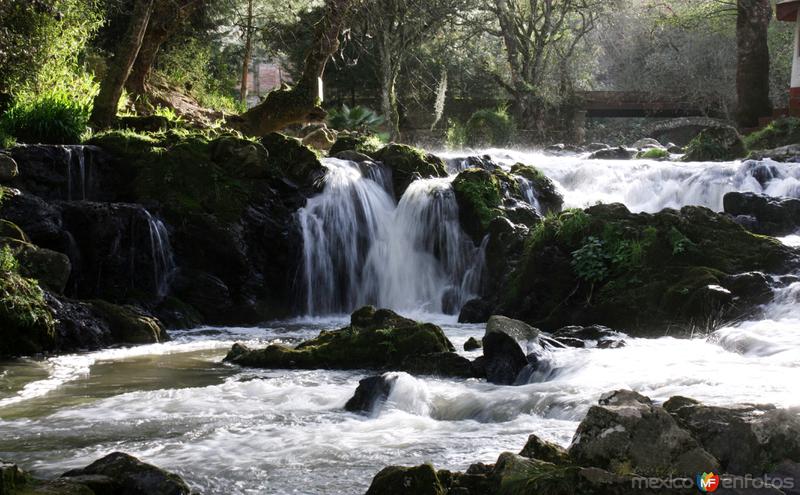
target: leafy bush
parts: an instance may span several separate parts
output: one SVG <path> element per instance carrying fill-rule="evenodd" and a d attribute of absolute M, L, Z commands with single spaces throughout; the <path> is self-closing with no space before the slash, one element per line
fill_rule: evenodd
<path fill-rule="evenodd" d="M 78 144 L 86 131 L 91 109 L 91 105 L 76 99 L 64 91 L 55 91 L 33 98 L 22 98 L 15 100 L 11 107 L 0 119 L 0 128 L 5 135 L 12 136 L 21 142 L 30 143 L 63 144 Z"/>
<path fill-rule="evenodd" d="M 486 146 L 502 146 L 508 144 L 512 138 L 515 130 L 515 126 L 512 119 L 505 108 L 500 108 L 493 110 L 489 110 L 485 109 L 476 111 L 468 120 L 465 128 L 466 144 L 477 147 Z"/>
<path fill-rule="evenodd" d="M 331 111 L 328 117 L 328 123 L 331 128 L 339 130 L 343 130 L 363 132 L 376 132 L 381 125 L 385 122 L 385 119 L 369 108 L 362 106 L 349 107 L 345 104 L 339 109 L 335 109 Z"/>
<path fill-rule="evenodd" d="M 644 151 L 638 153 L 637 158 L 642 159 L 655 159 L 668 158 L 670 153 L 666 150 L 661 148 L 651 148 L 651 149 Z"/>
<path fill-rule="evenodd" d="M 463 148 L 467 141 L 466 127 L 458 121 L 452 119 L 448 119 L 448 122 L 445 140 L 446 146 L 450 149 L 459 149 Z"/>
<path fill-rule="evenodd" d="M 595 236 L 589 236 L 581 247 L 572 253 L 572 265 L 577 275 L 581 278 L 593 283 L 600 282 L 606 279 L 610 273 L 607 265 L 610 259 L 603 241 Z"/>
<path fill-rule="evenodd" d="M 750 134 L 744 138 L 745 145 L 751 150 L 760 149 L 770 149 L 788 145 L 800 143 L 800 118 L 792 117 L 775 120 L 763 129 Z"/>

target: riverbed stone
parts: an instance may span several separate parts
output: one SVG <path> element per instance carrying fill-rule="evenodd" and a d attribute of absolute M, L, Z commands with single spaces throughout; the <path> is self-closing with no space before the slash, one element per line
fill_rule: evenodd
<path fill-rule="evenodd" d="M 446 495 L 447 491 L 439 479 L 433 465 L 424 464 L 419 466 L 413 467 L 390 466 L 383 469 L 375 475 L 366 495 Z"/>
<path fill-rule="evenodd" d="M 729 192 L 723 198 L 724 212 L 734 216 L 753 216 L 757 222 L 749 228 L 756 233 L 777 236 L 789 235 L 800 230 L 800 199 L 792 198 L 773 197 L 761 194 L 746 192 Z"/>
<path fill-rule="evenodd" d="M 523 343 L 537 339 L 539 335 L 539 330 L 522 321 L 510 318 L 500 315 L 492 315 L 487 322 L 484 338 L 493 333 L 501 333 L 509 336 L 518 342 Z"/>
<path fill-rule="evenodd" d="M 166 471 L 150 464 L 145 463 L 134 457 L 120 452 L 114 452 L 81 469 L 71 470 L 63 474 L 61 478 L 80 480 L 87 476 L 104 476 L 110 478 L 117 493 L 127 495 L 189 495 L 191 491 L 186 483 L 177 475 Z"/>
<path fill-rule="evenodd" d="M 352 412 L 363 413 L 368 414 L 374 411 L 377 405 L 385 401 L 388 397 L 397 379 L 397 373 L 386 373 L 382 375 L 368 377 L 360 380 L 353 396 L 349 399 L 345 405 L 345 410 Z"/>
<path fill-rule="evenodd" d="M 469 339 L 465 342 L 464 346 L 464 350 L 469 352 L 470 351 L 476 350 L 482 348 L 482 342 L 474 337 L 469 337 Z"/>
<path fill-rule="evenodd" d="M 628 149 L 622 146 L 619 146 L 615 148 L 601 149 L 592 153 L 588 158 L 592 160 L 628 160 L 633 159 L 637 151 Z"/>
<path fill-rule="evenodd" d="M 91 302 L 94 309 L 107 321 L 114 337 L 114 341 L 118 343 L 135 344 L 144 344 L 164 342 L 169 340 L 169 336 L 163 326 L 159 321 L 136 306 L 128 305 L 118 305 L 100 300 L 95 300 Z"/>
<path fill-rule="evenodd" d="M 519 374 L 528 364 L 528 360 L 517 340 L 503 332 L 488 332 L 483 338 L 483 363 L 487 380 L 491 383 L 503 385 L 510 385 L 514 384 Z"/>
<path fill-rule="evenodd" d="M 419 323 L 401 316 L 391 310 L 364 307 L 351 314 L 351 325 L 339 330 L 321 332 L 317 338 L 306 341 L 293 348 L 285 345 L 271 345 L 264 349 L 251 350 L 241 345 L 235 346 L 225 360 L 244 366 L 264 368 L 310 369 L 403 369 L 402 363 L 405 359 L 429 354 L 455 352 L 453 346 L 438 326 L 426 323 Z"/>
<path fill-rule="evenodd" d="M 377 160 L 381 162 L 392 170 L 394 197 L 400 199 L 410 183 L 419 178 L 447 177 L 446 163 L 440 158 L 422 150 L 405 145 L 392 143 L 388 145 L 371 155 Z"/>
<path fill-rule="evenodd" d="M 664 408 L 654 405 L 650 399 L 631 391 L 615 391 L 603 395 L 596 406 L 592 407 L 578 427 L 568 452 L 570 457 L 581 466 L 596 467 L 613 472 L 623 473 L 632 472 L 643 476 L 694 475 L 700 472 L 716 472 L 720 466 L 718 460 L 703 448 L 690 432 L 680 427 L 673 417 Z"/>
<path fill-rule="evenodd" d="M 567 451 L 562 447 L 556 444 L 544 440 L 533 434 L 529 436 L 525 445 L 519 455 L 526 458 L 535 459 L 556 464 L 562 464 L 569 463 L 570 461 Z"/>

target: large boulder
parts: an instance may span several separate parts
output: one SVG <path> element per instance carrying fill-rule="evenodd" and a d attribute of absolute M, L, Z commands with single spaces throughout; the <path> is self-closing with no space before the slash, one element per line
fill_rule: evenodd
<path fill-rule="evenodd" d="M 400 199 L 410 183 L 419 178 L 447 177 L 447 171 L 445 162 L 437 156 L 409 146 L 394 143 L 386 146 L 372 155 L 377 160 L 389 167 L 392 171 L 393 188 L 395 198 Z"/>
<path fill-rule="evenodd" d="M 800 229 L 800 199 L 794 198 L 785 198 L 773 197 L 761 194 L 745 192 L 733 192 L 725 194 L 723 202 L 725 212 L 736 217 L 745 216 L 754 218 L 756 222 L 748 224 L 748 228 L 756 233 L 777 236 L 789 235 Z"/>
<path fill-rule="evenodd" d="M 383 146 L 383 144 L 378 136 L 370 134 L 364 134 L 352 132 L 339 133 L 335 142 L 329 151 L 329 155 L 344 159 L 351 159 L 352 155 L 343 155 L 343 153 L 352 152 L 358 153 L 369 158 L 377 153 Z M 362 160 L 353 160 L 357 162 Z"/>
<path fill-rule="evenodd" d="M 744 316 L 756 310 L 758 305 L 748 284 L 739 283 L 735 275 L 752 272 L 783 274 L 790 272 L 798 264 L 798 252 L 773 239 L 749 233 L 729 217 L 701 207 L 685 207 L 679 211 L 667 209 L 655 214 L 633 214 L 621 204 L 594 206 L 585 210 L 570 210 L 557 217 L 548 218 L 530 235 L 521 259 L 512 269 L 508 284 L 499 285 L 494 297 L 497 312 L 528 321 L 540 328 L 551 331 L 570 325 L 602 325 L 621 330 L 628 334 L 662 334 L 667 327 L 677 330 L 711 326 L 722 317 Z"/>
<path fill-rule="evenodd" d="M 0 248 L 0 357 L 29 355 L 52 350 L 55 346 L 55 320 L 51 309 L 45 300 L 44 292 L 35 280 L 26 278 L 20 275 L 16 261 L 8 248 Z"/>
<path fill-rule="evenodd" d="M 540 170 L 538 168 L 520 163 L 511 166 L 511 174 L 521 177 L 528 182 L 532 190 L 532 193 L 540 207 L 539 214 L 559 213 L 562 209 L 564 201 L 562 196 L 558 191 L 555 183 Z"/>
<path fill-rule="evenodd" d="M 432 324 L 415 322 L 386 309 L 379 309 L 369 306 L 358 310 L 351 315 L 351 325 L 339 330 L 321 332 L 317 338 L 306 341 L 294 348 L 283 345 L 271 345 L 264 349 L 251 350 L 237 344 L 226 357 L 226 361 L 245 366 L 264 368 L 313 369 L 403 369 L 403 362 L 408 358 L 440 353 L 455 352 L 453 346 L 438 326 Z"/>
<path fill-rule="evenodd" d="M 555 464 L 565 464 L 570 462 L 567 450 L 558 445 L 544 440 L 535 435 L 530 435 L 525 445 L 519 455 L 531 459 L 536 459 Z"/>
<path fill-rule="evenodd" d="M 8 245 L 19 263 L 19 270 L 22 275 L 37 280 L 42 287 L 57 293 L 63 293 L 71 273 L 71 264 L 69 258 L 64 254 L 47 249 L 41 248 L 26 242 L 0 237 L 0 245 Z"/>
<path fill-rule="evenodd" d="M 63 474 L 62 478 L 79 482 L 95 483 L 96 490 L 102 488 L 101 493 L 113 493 L 121 495 L 188 495 L 192 493 L 185 481 L 175 474 L 143 462 L 132 456 L 119 452 L 115 452 L 104 457 L 83 468 L 69 471 Z"/>
<path fill-rule="evenodd" d="M 729 161 L 744 157 L 747 153 L 745 145 L 741 137 L 735 128 L 727 126 L 728 127 L 713 127 L 706 129 L 701 132 L 687 145 L 685 154 L 683 160 L 688 162 L 703 161 Z"/>
<path fill-rule="evenodd" d="M 145 344 L 163 342 L 169 340 L 169 337 L 159 320 L 147 314 L 135 306 L 128 305 L 122 306 L 113 304 L 100 300 L 96 300 L 91 302 L 94 308 L 109 325 L 115 342 L 129 344 Z"/>
<path fill-rule="evenodd" d="M 797 412 L 764 405 L 742 405 L 734 407 L 721 407 L 704 405 L 694 400 L 683 397 L 673 397 L 664 404 L 664 409 L 672 415 L 680 426 L 690 432 L 706 450 L 718 459 L 724 472 L 734 474 L 760 476 L 785 461 L 800 462 L 800 417 Z"/>
<path fill-rule="evenodd" d="M 485 372 L 487 380 L 491 383 L 506 385 L 514 384 L 519 374 L 528 364 L 528 360 L 519 343 L 512 337 L 505 333 L 499 332 L 487 333 L 482 339 Z"/>
<path fill-rule="evenodd" d="M 484 337 L 488 336 L 493 333 L 500 333 L 505 334 L 522 344 L 538 339 L 539 334 L 539 330 L 522 321 L 499 315 L 494 315 L 489 318 L 487 323 Z"/>
<path fill-rule="evenodd" d="M 312 190 L 316 189 L 324 176 L 326 171 L 315 152 L 296 139 L 277 133 L 272 133 L 262 138 L 261 142 L 268 151 L 272 167 L 278 170 L 282 170 L 293 183 L 301 188 Z"/>
<path fill-rule="evenodd" d="M 615 391 L 602 396 L 598 405 L 592 407 L 578 427 L 569 450 L 569 456 L 580 465 L 595 467 L 619 473 L 633 472 L 642 476 L 694 475 L 704 472 L 717 472 L 720 466 L 718 460 L 703 448 L 690 432 L 680 427 L 673 417 L 664 408 L 654 405 L 650 399 L 631 391 Z"/>

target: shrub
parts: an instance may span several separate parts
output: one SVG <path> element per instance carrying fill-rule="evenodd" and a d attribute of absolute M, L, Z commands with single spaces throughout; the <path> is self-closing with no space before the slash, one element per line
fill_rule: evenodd
<path fill-rule="evenodd" d="M 746 154 L 745 146 L 737 131 L 733 128 L 729 127 L 713 127 L 705 129 L 701 132 L 688 144 L 683 160 L 688 162 L 693 161 L 726 161 L 733 160 L 744 157 Z"/>
<path fill-rule="evenodd" d="M 347 105 L 342 105 L 341 109 L 335 109 L 330 112 L 328 119 L 328 123 L 331 128 L 339 130 L 356 131 L 364 133 L 376 132 L 381 125 L 385 122 L 384 118 L 368 108 L 363 106 L 348 107 Z"/>
<path fill-rule="evenodd" d="M 17 99 L 0 120 L 0 128 L 5 135 L 12 136 L 21 142 L 30 143 L 63 144 L 78 144 L 86 131 L 91 109 L 91 105 L 74 98 L 65 91 L 54 91 L 43 94 L 39 97 Z"/>
<path fill-rule="evenodd" d="M 752 133 L 745 137 L 744 141 L 747 148 L 752 150 L 759 149 L 770 149 L 793 144 L 800 144 L 800 118 L 790 117 L 788 118 L 775 120 L 763 129 Z"/>
<path fill-rule="evenodd" d="M 458 121 L 452 119 L 448 119 L 448 122 L 445 140 L 446 146 L 450 149 L 459 149 L 463 148 L 467 141 L 466 127 Z"/>
<path fill-rule="evenodd" d="M 644 151 L 638 153 L 637 158 L 642 159 L 654 159 L 669 158 L 669 152 L 662 148 L 651 148 L 651 149 Z"/>
<path fill-rule="evenodd" d="M 484 146 L 500 146 L 507 145 L 510 141 L 514 133 L 515 127 L 512 119 L 508 114 L 506 108 L 500 108 L 495 110 L 491 110 L 485 109 L 476 111 L 467 121 L 465 130 L 466 144 L 479 147 Z"/>

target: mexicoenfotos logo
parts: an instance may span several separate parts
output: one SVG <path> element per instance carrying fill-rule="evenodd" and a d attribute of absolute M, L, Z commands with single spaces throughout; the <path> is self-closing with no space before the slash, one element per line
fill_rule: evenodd
<path fill-rule="evenodd" d="M 697 475 L 696 480 L 696 484 L 698 488 L 701 492 L 708 493 L 715 492 L 719 488 L 720 482 L 720 476 L 713 473 L 704 473 Z"/>

